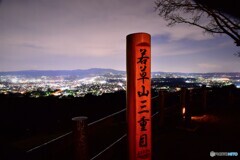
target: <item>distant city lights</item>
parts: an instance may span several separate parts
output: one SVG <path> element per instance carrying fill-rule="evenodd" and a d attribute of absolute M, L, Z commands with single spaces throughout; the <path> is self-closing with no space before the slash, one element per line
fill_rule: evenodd
<path fill-rule="evenodd" d="M 35 98 L 42 97 L 52 96 L 63 97 L 71 96 L 76 97 L 83 97 L 87 94 L 97 95 L 101 95 L 105 93 L 112 93 L 117 91 L 126 90 L 126 74 L 106 74 L 104 75 L 99 75 L 88 77 L 80 77 L 58 76 L 44 76 L 36 77 L 18 76 L 14 76 L 10 75 L 0 76 L 0 94 L 4 94 L 17 93 L 23 95 L 28 95 Z M 240 88 L 240 75 L 225 76 L 227 75 L 221 75 L 210 77 L 205 77 L 202 75 L 188 75 L 166 74 L 152 74 L 152 88 L 156 90 L 162 89 L 175 92 L 178 91 L 183 87 L 191 88 L 196 87 L 201 87 L 204 85 L 207 87 L 221 87 L 235 84 L 236 88 Z"/>

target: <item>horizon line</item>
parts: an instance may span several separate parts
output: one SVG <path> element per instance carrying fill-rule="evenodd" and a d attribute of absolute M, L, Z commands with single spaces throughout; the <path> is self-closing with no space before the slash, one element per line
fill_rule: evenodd
<path fill-rule="evenodd" d="M 104 70 L 113 70 L 121 72 L 126 72 L 126 70 L 121 70 L 109 68 L 90 68 L 86 69 L 47 69 L 49 70 L 43 69 L 30 69 L 20 70 L 4 71 L 0 71 L 0 73 L 16 72 L 21 72 L 34 71 L 38 72 L 39 71 L 71 71 L 84 70 L 82 71 L 87 70 L 99 69 Z M 205 72 L 191 72 L 175 71 L 151 71 L 151 73 L 157 72 L 170 73 L 181 73 L 188 74 L 192 73 L 197 74 L 202 74 L 217 73 L 240 73 L 240 72 L 236 71 L 221 71 Z"/>

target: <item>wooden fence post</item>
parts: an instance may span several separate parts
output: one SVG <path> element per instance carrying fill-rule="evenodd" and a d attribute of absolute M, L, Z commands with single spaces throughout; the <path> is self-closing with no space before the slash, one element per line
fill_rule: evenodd
<path fill-rule="evenodd" d="M 182 114 L 182 118 L 185 119 L 186 109 L 186 93 L 187 89 L 185 87 L 181 89 L 181 106 Z"/>
<path fill-rule="evenodd" d="M 202 99 L 203 105 L 202 103 L 203 107 L 202 105 L 203 109 L 204 114 L 207 110 L 207 92 L 205 84 L 202 88 Z"/>
<path fill-rule="evenodd" d="M 151 141 L 152 137 L 151 130 L 151 47 L 150 49 L 151 41 L 151 36 L 146 33 L 135 33 L 127 36 L 127 112 L 128 134 L 128 148 L 129 160 L 151 160 L 152 155 L 152 151 L 151 147 L 152 143 Z"/>
<path fill-rule="evenodd" d="M 74 153 L 74 160 L 89 160 L 88 154 L 87 137 L 87 119 L 89 118 L 81 116 L 83 117 L 76 117 L 72 118 L 73 126 L 73 135 Z"/>
<path fill-rule="evenodd" d="M 159 123 L 160 127 L 163 126 L 164 122 L 164 106 L 165 102 L 164 101 L 165 99 L 164 90 L 160 90 L 159 93 L 159 103 L 160 101 L 159 108 Z"/>
<path fill-rule="evenodd" d="M 191 110 L 193 106 L 193 90 L 191 89 L 189 90 L 188 91 L 188 102 L 185 108 L 185 123 L 186 127 L 189 127 L 191 122 Z"/>
<path fill-rule="evenodd" d="M 232 107 L 232 106 L 234 103 L 234 99 L 233 96 L 234 98 L 233 94 L 234 96 L 233 92 L 233 88 L 231 87 L 229 87 L 228 92 L 228 106 L 231 107 Z"/>

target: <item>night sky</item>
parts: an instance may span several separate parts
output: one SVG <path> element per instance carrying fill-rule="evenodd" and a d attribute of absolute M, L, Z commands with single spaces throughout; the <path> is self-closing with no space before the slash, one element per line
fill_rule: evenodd
<path fill-rule="evenodd" d="M 228 36 L 212 36 L 207 34 L 203 34 L 202 30 L 192 26 L 184 25 L 178 25 L 170 28 L 166 26 L 166 22 L 154 10 L 154 1 L 138 0 L 2 0 L 0 3 L 0 71 L 33 70 L 66 70 L 96 68 L 110 68 L 120 70 L 126 70 L 126 35 L 136 32 L 146 32 L 152 35 L 152 71 L 187 72 L 240 72 L 240 58 L 232 55 L 240 50 Z"/>

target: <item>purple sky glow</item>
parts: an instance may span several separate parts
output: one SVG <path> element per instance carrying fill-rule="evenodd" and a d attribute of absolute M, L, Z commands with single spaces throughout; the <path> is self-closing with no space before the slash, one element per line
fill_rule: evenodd
<path fill-rule="evenodd" d="M 212 36 L 207 34 L 203 34 L 202 30 L 188 25 L 179 25 L 170 28 L 166 26 L 166 22 L 154 11 L 154 1 L 138 0 L 3 0 L 0 4 L 0 71 L 33 70 L 66 70 L 96 68 L 111 68 L 119 70 L 126 70 L 126 35 L 136 32 L 146 32 L 152 35 L 152 71 L 187 72 L 240 72 L 240 58 L 233 55 L 240 49 L 236 47 L 232 40 L 226 36 Z"/>

